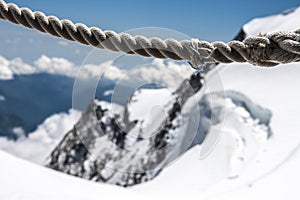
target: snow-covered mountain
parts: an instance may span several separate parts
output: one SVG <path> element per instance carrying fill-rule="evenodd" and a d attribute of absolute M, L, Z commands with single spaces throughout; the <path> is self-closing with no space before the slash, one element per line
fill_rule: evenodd
<path fill-rule="evenodd" d="M 272 118 L 269 125 L 272 130 L 273 136 L 256 156 L 252 157 L 239 173 L 239 177 L 232 179 L 226 179 L 226 174 L 222 170 L 228 163 L 230 157 L 226 156 L 226 151 L 235 147 L 228 142 L 229 132 L 236 132 L 236 128 L 223 129 L 223 134 L 212 153 L 204 160 L 199 159 L 199 155 L 201 151 L 201 145 L 191 149 L 172 165 L 165 170 L 155 179 L 142 185 L 135 186 L 132 189 L 148 195 L 156 194 L 156 197 L 162 197 L 178 199 L 186 198 L 186 195 L 193 197 L 197 196 L 200 199 L 247 199 L 296 199 L 299 194 L 298 186 L 300 178 L 299 167 L 300 160 L 299 153 L 300 136 L 298 133 L 300 129 L 299 118 L 299 114 L 300 107 L 299 102 L 300 96 L 296 86 L 299 84 L 299 76 L 300 72 L 299 63 L 285 64 L 274 68 L 266 69 L 258 68 L 248 64 L 231 63 L 233 64 L 220 64 L 218 73 L 222 80 L 223 86 L 225 90 L 233 90 L 241 92 L 249 97 L 255 102 L 266 107 L 272 111 Z M 254 35 L 260 32 L 285 31 L 298 29 L 300 26 L 298 20 L 300 16 L 300 8 L 297 8 L 282 14 L 252 20 L 243 27 L 240 36 L 247 35 Z M 207 81 L 213 82 L 218 81 L 218 77 L 212 77 Z M 225 117 L 225 126 L 230 118 Z M 245 145 L 248 147 L 256 147 L 251 145 Z M 248 133 L 244 129 L 242 133 Z"/>
<path fill-rule="evenodd" d="M 143 89 L 137 90 L 121 113 L 116 113 L 107 103 L 97 100 L 90 105 L 72 131 L 69 132 L 51 154 L 47 166 L 66 173 L 95 181 L 127 186 L 138 184 L 153 179 L 165 167 L 172 162 L 190 148 L 203 142 L 206 135 L 222 126 L 225 129 L 236 130 L 240 132 L 232 132 L 233 144 L 239 147 L 227 153 L 231 161 L 228 166 L 228 177 L 234 177 L 239 175 L 239 170 L 253 154 L 257 153 L 258 148 L 261 144 L 261 140 L 266 141 L 272 134 L 269 124 L 271 119 L 270 111 L 254 104 L 246 97 L 240 93 L 228 91 L 226 96 L 220 92 L 212 94 L 204 94 L 203 78 L 201 73 L 192 75 L 190 79 L 183 82 L 173 94 L 167 89 Z M 228 124 L 223 124 L 223 117 L 225 113 Z M 149 108 L 156 108 L 161 110 L 149 112 Z M 155 97 L 158 93 L 161 98 Z M 214 104 L 210 103 L 213 98 Z"/>
<path fill-rule="evenodd" d="M 261 82 L 260 77 L 269 77 L 275 88 L 276 75 L 283 67 L 279 67 L 266 71 L 255 68 L 248 64 L 231 64 L 218 66 L 223 83 L 226 89 L 236 90 L 240 92 L 227 91 L 225 96 L 219 91 L 208 93 L 202 87 L 201 75 L 193 75 L 189 81 L 194 88 L 194 92 L 189 93 L 186 87 L 186 82 L 182 83 L 177 90 L 162 107 L 162 111 L 151 117 L 157 120 L 150 120 L 153 124 L 146 127 L 142 124 L 147 124 L 147 118 L 141 116 L 147 116 L 147 111 L 141 115 L 141 106 L 137 106 L 138 110 L 132 109 L 136 103 L 142 105 L 142 99 L 148 107 L 156 106 L 156 101 L 148 99 L 146 91 L 138 91 L 132 98 L 129 104 L 117 115 L 112 114 L 111 109 L 98 101 L 91 104 L 74 129 L 70 132 L 66 136 L 52 153 L 48 162 L 48 166 L 54 169 L 87 179 L 125 186 L 134 185 L 151 179 L 158 175 L 161 171 L 187 150 L 196 145 L 204 146 L 203 139 L 212 137 L 219 132 L 223 133 L 216 147 L 208 158 L 202 164 L 206 170 L 221 162 L 223 168 L 210 179 L 222 180 L 233 178 L 241 180 L 237 177 L 243 176 L 248 167 L 258 167 L 252 162 L 265 153 L 273 132 L 270 124 L 272 115 L 270 111 L 255 104 L 244 95 L 239 92 L 245 93 L 261 105 L 266 106 L 273 111 L 274 105 L 266 102 L 257 100 L 257 96 L 263 96 L 266 100 L 265 94 L 271 91 L 270 97 L 274 96 L 272 85 L 266 86 L 268 82 Z M 198 104 L 200 105 L 199 114 L 200 112 L 199 126 L 194 136 L 190 128 L 194 125 L 188 113 L 194 113 Z M 264 20 L 260 19 L 245 25 L 243 29 L 244 36 L 253 34 L 246 31 L 251 27 L 263 26 Z M 292 16 L 298 15 L 300 9 L 296 9 L 288 14 L 280 15 L 288 19 Z M 212 82 L 217 78 L 210 71 L 208 82 Z M 189 100 L 196 97 L 200 99 L 195 105 Z M 245 84 L 245 73 L 252 83 Z M 233 77 L 238 77 L 242 71 L 247 71 L 242 73 L 243 81 Z M 261 91 L 249 94 L 247 92 L 252 89 Z M 246 67 L 241 67 L 236 71 L 231 69 L 241 65 Z M 256 88 L 258 83 L 263 83 L 264 87 Z M 289 25 L 289 29 L 297 29 L 296 24 L 294 28 Z M 276 129 L 273 136 L 278 138 Z M 286 68 L 298 64 L 288 64 Z M 243 39 L 242 33 L 237 38 Z M 143 135 L 152 136 L 145 139 Z M 199 177 L 204 176 L 201 171 Z M 269 32 L 273 30 L 264 29 Z M 266 72 L 271 75 L 266 76 Z M 281 87 L 276 84 L 276 88 Z M 180 181 L 176 183 L 181 185 Z"/>
<path fill-rule="evenodd" d="M 298 7 L 286 11 L 281 14 L 276 15 L 272 16 L 269 16 L 261 18 L 257 18 L 252 20 L 248 23 L 243 26 L 243 29 L 247 35 L 247 36 L 251 36 L 256 35 L 260 33 L 267 33 L 279 31 L 295 31 L 299 29 L 299 22 L 298 20 L 300 16 L 300 7 Z"/>

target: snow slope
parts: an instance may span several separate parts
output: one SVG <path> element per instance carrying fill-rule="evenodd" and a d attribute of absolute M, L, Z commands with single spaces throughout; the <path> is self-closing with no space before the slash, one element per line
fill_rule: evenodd
<path fill-rule="evenodd" d="M 130 103 L 128 105 L 129 119 L 131 121 L 137 120 L 140 123 L 137 126 L 140 128 L 149 126 L 151 123 L 155 125 L 161 125 L 158 123 L 153 123 L 153 120 L 160 121 L 158 122 L 163 121 L 166 116 L 167 116 L 167 112 L 162 109 L 165 106 L 169 103 L 171 103 L 172 97 L 172 91 L 169 90 L 165 88 L 161 88 L 163 89 L 144 89 L 136 91 L 137 94 L 132 98 Z M 154 96 L 158 97 L 160 98 L 153 98 Z M 134 97 L 138 96 L 138 98 Z M 159 119 L 162 118 L 164 119 Z"/>
<path fill-rule="evenodd" d="M 152 182 L 142 186 L 138 186 L 132 189 L 143 193 L 154 195 L 153 190 L 159 190 L 160 192 L 157 196 L 163 195 L 173 199 L 181 199 L 186 196 L 197 196 L 197 199 L 229 199 L 233 200 L 248 199 L 270 199 L 274 200 L 289 199 L 297 199 L 299 195 L 300 165 L 300 137 L 299 133 L 300 127 L 299 119 L 300 113 L 300 94 L 298 90 L 300 69 L 300 64 L 296 63 L 281 65 L 277 67 L 268 69 L 255 67 L 249 64 L 242 64 L 234 63 L 220 65 L 217 72 L 219 76 L 212 76 L 208 81 L 212 84 L 219 81 L 219 77 L 221 78 L 225 90 L 235 90 L 241 92 L 252 99 L 255 102 L 270 109 L 273 115 L 270 125 L 274 134 L 270 141 L 265 147 L 265 149 L 256 156 L 252 160 L 243 171 L 238 178 L 232 179 L 227 179 L 221 171 L 224 166 L 218 160 L 222 154 L 222 150 L 226 144 L 230 145 L 226 139 L 228 129 L 225 128 L 222 137 L 213 152 L 204 160 L 199 159 L 201 147 L 197 147 L 190 150 Z M 300 27 L 298 20 L 300 16 L 300 7 L 286 15 L 281 14 L 259 19 L 254 19 L 243 27 L 247 35 L 254 35 L 260 32 L 285 31 L 294 30 Z M 216 165 L 205 165 L 210 161 L 216 161 Z M 224 120 L 228 119 L 228 115 Z"/>
<path fill-rule="evenodd" d="M 186 153 L 178 160 L 163 170 L 159 176 L 150 182 L 135 186 L 133 190 L 139 191 L 146 194 L 170 197 L 177 199 L 182 199 L 188 194 L 191 196 L 201 196 L 203 200 L 206 195 L 204 191 L 212 187 L 221 181 L 229 179 L 234 180 L 243 177 L 248 166 L 256 162 L 258 155 L 265 151 L 265 147 L 269 142 L 268 138 L 272 135 L 271 131 L 268 126 L 271 114 L 268 110 L 256 105 L 244 96 L 236 92 L 228 91 L 225 100 L 221 93 L 214 93 L 205 97 L 200 102 L 207 101 L 202 109 L 212 106 L 211 111 L 211 119 L 212 123 L 207 126 L 201 125 L 200 130 L 208 129 L 208 137 L 215 135 L 221 131 L 222 133 L 214 149 L 205 159 L 201 159 L 200 152 L 204 144 L 195 146 Z M 222 122 L 222 113 L 226 114 Z M 209 103 L 212 98 L 214 102 L 212 105 Z M 201 121 L 205 120 L 203 117 Z"/>
<path fill-rule="evenodd" d="M 252 20 L 248 23 L 243 26 L 243 28 L 247 35 L 256 35 L 261 32 L 264 33 L 280 31 L 294 31 L 298 29 L 299 29 L 300 7 L 298 7 L 277 15 L 264 17 L 262 18 L 257 18 Z"/>
<path fill-rule="evenodd" d="M 0 186 L 1 190 L 0 195 L 0 200 L 75 200 L 118 199 L 138 200 L 143 199 L 147 199 L 146 197 L 142 197 L 135 193 L 116 186 L 97 184 L 63 174 L 28 162 L 12 156 L 4 152 L 0 151 L 0 158 L 1 162 L 0 169 L 0 179 L 1 177 Z"/>

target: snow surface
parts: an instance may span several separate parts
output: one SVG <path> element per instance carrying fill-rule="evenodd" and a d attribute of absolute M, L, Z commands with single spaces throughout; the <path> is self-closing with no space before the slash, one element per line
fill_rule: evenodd
<path fill-rule="evenodd" d="M 3 200 L 86 200 L 111 199 L 118 200 L 122 199 L 127 200 L 133 200 L 148 199 L 145 197 L 137 194 L 131 191 L 116 186 L 99 184 L 94 183 L 78 178 L 57 172 L 20 159 L 6 153 L 0 151 L 0 158 L 1 162 L 0 169 L 0 199 Z"/>
<path fill-rule="evenodd" d="M 244 174 L 247 167 L 256 162 L 256 157 L 263 152 L 268 141 L 268 130 L 266 124 L 260 124 L 258 120 L 261 114 L 257 112 L 253 112 L 256 108 L 248 111 L 242 105 L 236 104 L 235 99 L 228 98 L 224 99 L 219 93 L 212 94 L 215 101 L 212 110 L 212 116 L 222 116 L 221 113 L 225 113 L 223 124 L 219 123 L 211 125 L 209 132 L 208 138 L 222 131 L 222 134 L 216 146 L 208 157 L 203 160 L 199 158 L 201 148 L 197 146 L 191 149 L 189 153 L 185 154 L 177 161 L 163 170 L 161 174 L 150 182 L 139 185 L 133 187 L 134 190 L 150 195 L 169 196 L 176 199 L 184 198 L 188 194 L 192 196 L 201 196 L 205 197 L 204 191 L 224 180 L 231 179 L 236 179 Z M 183 131 L 175 133 L 178 135 Z M 153 193 L 154 190 L 158 192 Z"/>
<path fill-rule="evenodd" d="M 273 16 L 269 16 L 261 18 L 257 18 L 252 20 L 248 23 L 243 26 L 243 28 L 247 35 L 252 36 L 256 35 L 260 33 L 267 33 L 279 31 L 294 31 L 298 29 L 299 29 L 300 8 L 300 7 L 299 7 L 289 11 L 291 12 L 289 13 L 284 15 L 284 14 L 275 15 Z"/>
<path fill-rule="evenodd" d="M 144 132 L 149 132 L 153 133 L 161 124 L 161 122 L 165 119 L 168 114 L 166 109 L 166 105 L 171 104 L 172 96 L 172 92 L 166 88 L 160 89 L 147 89 L 137 90 L 128 105 L 129 119 L 131 121 L 137 120 L 140 122 L 136 126 L 136 128 L 143 128 L 148 127 L 147 131 Z M 149 129 L 151 125 L 156 127 L 151 127 L 151 130 Z"/>
<path fill-rule="evenodd" d="M 299 195 L 298 188 L 300 177 L 299 166 L 300 168 L 300 136 L 298 133 L 300 129 L 299 118 L 300 104 L 299 106 L 300 95 L 295 87 L 299 84 L 300 64 L 296 63 L 289 64 L 270 69 L 263 69 L 255 67 L 249 64 L 236 64 L 222 65 L 221 64 L 219 74 L 222 79 L 224 89 L 229 91 L 233 89 L 244 93 L 257 103 L 272 110 L 272 120 L 270 124 L 274 135 L 268 142 L 260 141 L 255 139 L 251 131 L 257 122 L 254 121 L 250 123 L 248 129 L 239 127 L 231 112 L 226 113 L 224 124 L 222 128 L 223 133 L 219 141 L 214 149 L 208 157 L 203 160 L 200 159 L 201 146 L 196 146 L 167 168 L 157 177 L 152 181 L 130 188 L 146 195 L 151 195 L 155 198 L 162 197 L 174 199 L 181 199 L 188 196 L 193 197 L 197 196 L 197 199 L 262 199 L 266 198 L 270 199 L 279 200 L 284 198 L 293 199 Z M 240 134 L 245 135 L 247 162 L 241 169 L 239 161 L 228 166 L 228 162 L 232 162 L 232 150 L 235 149 L 239 154 L 239 148 L 237 140 Z M 239 114 L 248 116 L 243 109 L 237 108 Z M 210 82 L 217 82 L 217 75 L 208 80 Z M 234 176 L 236 168 L 240 172 L 238 177 Z M 228 180 L 228 175 L 232 174 L 232 178 Z M 245 152 L 241 152 L 241 156 L 245 156 Z M 210 133 L 215 132 L 212 129 Z M 218 127 L 214 128 L 218 131 Z"/>

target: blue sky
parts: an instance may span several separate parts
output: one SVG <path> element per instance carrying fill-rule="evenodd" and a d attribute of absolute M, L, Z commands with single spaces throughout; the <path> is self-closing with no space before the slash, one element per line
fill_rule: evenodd
<path fill-rule="evenodd" d="M 48 15 L 55 15 L 61 19 L 69 19 L 75 22 L 82 22 L 89 26 L 96 26 L 104 30 L 113 30 L 117 32 L 121 32 L 130 29 L 145 27 L 157 27 L 173 29 L 189 36 L 203 40 L 212 41 L 229 41 L 237 34 L 242 25 L 254 18 L 280 13 L 288 9 L 295 7 L 300 6 L 300 0 L 253 0 L 249 1 L 239 0 L 191 0 L 171 1 L 153 0 L 149 1 L 119 0 L 112 1 L 92 0 L 81 1 L 69 0 L 53 0 L 49 1 L 41 0 L 7 0 L 6 3 L 15 3 L 21 7 L 28 7 L 35 11 L 41 11 Z M 80 62 L 91 49 L 82 46 L 74 43 L 66 46 L 58 45 L 63 43 L 46 35 L 20 27 L 4 21 L 0 20 L 0 42 L 4 42 L 9 43 L 10 47 L 9 49 L 1 45 L 0 50 L 0 55 L 10 58 L 19 57 L 29 61 L 36 59 L 42 54 L 46 54 L 50 56 L 59 56 L 71 59 L 75 62 Z"/>
<path fill-rule="evenodd" d="M 87 0 L 83 1 L 67 0 L 53 0 L 49 1 L 25 0 L 10 0 L 9 2 L 13 2 L 21 6 L 27 6 L 35 10 L 40 10 L 48 14 L 59 16 L 61 18 L 68 18 L 75 22 L 83 22 L 90 26 L 97 26 L 103 29 L 108 29 L 115 30 L 119 32 L 129 29 L 143 27 L 160 27 L 173 29 L 191 36 L 211 41 L 216 40 L 229 41 L 243 24 L 255 17 L 263 16 L 282 12 L 284 10 L 300 5 L 300 0 L 253 0 L 249 1 L 239 0 L 179 0 L 166 1 L 158 0 L 139 0 L 111 0 L 107 1 L 99 0 Z"/>

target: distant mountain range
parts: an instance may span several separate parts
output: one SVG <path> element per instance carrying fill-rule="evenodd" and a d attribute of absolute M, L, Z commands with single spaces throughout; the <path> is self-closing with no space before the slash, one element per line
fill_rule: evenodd
<path fill-rule="evenodd" d="M 38 125 L 42 123 L 47 117 L 56 113 L 68 111 L 72 106 L 72 95 L 74 80 L 74 78 L 60 75 L 41 73 L 42 74 L 19 75 L 15 75 L 13 79 L 9 80 L 0 80 L 0 93 L 3 98 L 0 102 L 0 136 L 5 136 L 16 140 L 17 134 L 13 132 L 15 127 L 20 127 L 27 133 L 34 131 Z M 108 101 L 110 100 L 111 94 L 105 94 L 105 91 L 112 90 L 115 84 L 112 80 L 102 80 L 101 87 L 98 87 L 96 94 L 98 98 Z M 83 95 L 84 91 L 82 91 Z"/>

